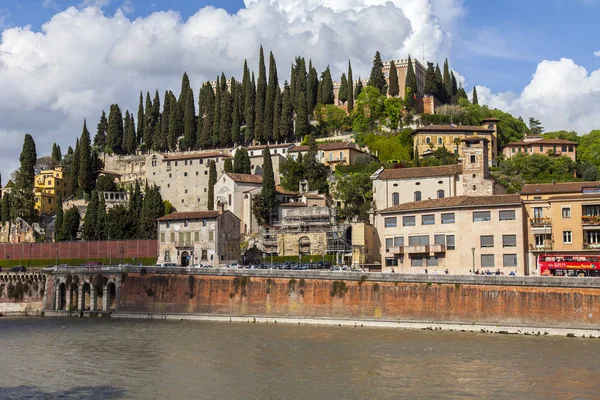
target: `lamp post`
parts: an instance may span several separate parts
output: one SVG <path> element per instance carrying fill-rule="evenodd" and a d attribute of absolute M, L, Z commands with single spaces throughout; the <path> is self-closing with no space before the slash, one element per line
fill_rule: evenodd
<path fill-rule="evenodd" d="M 475 274 L 475 247 L 472 247 L 472 274 Z"/>

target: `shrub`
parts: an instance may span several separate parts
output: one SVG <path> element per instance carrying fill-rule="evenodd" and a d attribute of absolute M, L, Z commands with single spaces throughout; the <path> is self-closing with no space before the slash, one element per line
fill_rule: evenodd
<path fill-rule="evenodd" d="M 345 282 L 343 281 L 335 281 L 334 280 L 332 289 L 331 294 L 332 297 L 338 296 L 340 298 L 344 297 L 344 296 L 348 290 L 348 288 Z"/>

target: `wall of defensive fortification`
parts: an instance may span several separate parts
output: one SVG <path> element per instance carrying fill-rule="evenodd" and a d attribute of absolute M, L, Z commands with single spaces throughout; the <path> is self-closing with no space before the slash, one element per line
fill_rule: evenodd
<path fill-rule="evenodd" d="M 348 278 L 324 278 L 309 274 L 302 277 L 267 275 L 257 276 L 226 274 L 195 274 L 189 275 L 129 273 L 122 285 L 117 312 L 162 314 L 175 313 L 191 313 L 254 316 L 310 317 L 387 320 L 406 320 L 509 325 L 521 325 L 545 327 L 600 328 L 600 287 L 595 283 L 582 287 L 556 287 L 551 284 L 529 284 L 525 280 L 513 285 L 499 281 L 467 278 L 461 281 L 443 278 L 436 279 L 432 282 L 403 279 L 399 274 L 392 278 L 378 278 L 386 274 L 353 275 L 347 274 Z"/>

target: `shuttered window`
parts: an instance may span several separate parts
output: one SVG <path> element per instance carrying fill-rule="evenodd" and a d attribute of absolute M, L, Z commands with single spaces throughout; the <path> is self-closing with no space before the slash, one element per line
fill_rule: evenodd
<path fill-rule="evenodd" d="M 503 235 L 502 239 L 503 241 L 503 247 L 515 247 L 517 246 L 516 239 L 516 235 Z"/>

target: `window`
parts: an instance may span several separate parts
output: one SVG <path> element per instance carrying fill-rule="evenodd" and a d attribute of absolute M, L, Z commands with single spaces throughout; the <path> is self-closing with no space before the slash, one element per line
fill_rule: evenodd
<path fill-rule="evenodd" d="M 437 198 L 444 198 L 445 196 L 445 191 L 443 190 L 438 190 L 437 193 Z"/>
<path fill-rule="evenodd" d="M 197 231 L 195 232 L 194 233 L 194 241 L 197 242 L 199 241 L 199 232 Z"/>
<path fill-rule="evenodd" d="M 571 211 L 570 207 L 566 207 L 562 208 L 562 218 L 571 218 Z"/>
<path fill-rule="evenodd" d="M 329 161 L 333 161 L 333 154 L 331 151 L 329 154 Z"/>
<path fill-rule="evenodd" d="M 230 193 L 228 196 L 228 205 L 231 206 L 232 200 L 232 196 Z"/>
<path fill-rule="evenodd" d="M 437 256 L 430 256 L 426 258 L 426 265 L 434 267 L 434 266 L 438 266 L 438 260 Z"/>
<path fill-rule="evenodd" d="M 495 258 L 493 254 L 482 254 L 481 257 L 481 267 L 484 268 L 488 267 L 486 268 L 494 267 L 495 265 Z"/>
<path fill-rule="evenodd" d="M 166 223 L 166 228 L 170 228 L 170 223 L 168 220 Z"/>
<path fill-rule="evenodd" d="M 535 237 L 535 243 L 536 247 L 542 247 L 544 246 L 545 238 L 546 240 L 545 235 L 536 234 Z"/>
<path fill-rule="evenodd" d="M 187 177 L 188 175 L 188 173 L 186 172 L 184 172 L 184 177 Z"/>
<path fill-rule="evenodd" d="M 502 236 L 503 246 L 504 248 L 511 247 L 515 247 L 517 246 L 517 242 L 516 235 L 504 235 Z"/>
<path fill-rule="evenodd" d="M 445 245 L 446 243 L 446 235 L 442 234 L 438 234 L 434 235 L 434 244 L 439 245 Z"/>
<path fill-rule="evenodd" d="M 414 194 L 414 201 L 421 201 L 421 192 L 419 191 L 415 191 Z"/>
<path fill-rule="evenodd" d="M 160 242 L 163 243 L 165 242 L 165 233 L 161 233 L 160 236 Z"/>
<path fill-rule="evenodd" d="M 454 224 L 455 222 L 455 213 L 442 213 L 441 216 L 441 223 L 444 224 Z"/>
<path fill-rule="evenodd" d="M 543 152 L 544 148 L 544 146 L 542 145 L 540 145 L 540 152 Z"/>
<path fill-rule="evenodd" d="M 403 219 L 403 226 L 415 226 L 416 224 L 416 217 L 414 216 L 404 216 Z"/>
<path fill-rule="evenodd" d="M 430 244 L 429 237 L 428 235 L 421 235 L 417 236 L 409 236 L 409 246 L 419 246 L 428 245 Z"/>
<path fill-rule="evenodd" d="M 516 267 L 517 265 L 517 255 L 515 254 L 504 254 L 503 257 L 503 266 L 506 267 Z"/>
<path fill-rule="evenodd" d="M 208 259 L 207 254 L 207 250 L 202 250 L 201 256 L 201 260 L 207 261 L 206 260 Z"/>
<path fill-rule="evenodd" d="M 422 218 L 422 225 L 434 225 L 435 223 L 435 218 L 434 214 L 431 214 L 427 215 L 423 215 Z"/>
<path fill-rule="evenodd" d="M 170 172 L 169 174 L 169 178 L 172 178 L 172 174 Z"/>
<path fill-rule="evenodd" d="M 184 192 L 186 195 L 188 193 L 188 189 L 185 189 Z"/>
<path fill-rule="evenodd" d="M 484 236 L 480 236 L 480 247 L 485 248 L 489 248 L 494 247 L 494 236 L 492 235 L 482 235 Z"/>
<path fill-rule="evenodd" d="M 411 257 L 411 267 L 421 267 L 425 264 L 423 262 L 424 258 L 421 256 L 413 256 L 415 257 Z"/>
<path fill-rule="evenodd" d="M 344 160 L 344 156 L 343 152 L 340 152 L 339 154 L 339 158 L 340 160 Z"/>
<path fill-rule="evenodd" d="M 209 233 L 208 237 L 208 241 L 214 241 L 214 232 L 212 231 L 207 232 Z"/>
<path fill-rule="evenodd" d="M 442 145 L 443 143 L 443 141 L 441 137 L 438 137 L 438 145 Z"/>
<path fill-rule="evenodd" d="M 199 171 L 196 171 L 195 175 L 196 174 L 197 177 L 199 175 Z"/>
<path fill-rule="evenodd" d="M 398 259 L 396 258 L 386 258 L 386 266 L 389 267 L 394 267 L 398 266 Z"/>
<path fill-rule="evenodd" d="M 473 211 L 473 222 L 486 222 L 491 221 L 491 212 L 489 211 L 478 211 L 480 212 L 475 211 L 474 213 Z"/>
<path fill-rule="evenodd" d="M 446 238 L 446 249 L 449 250 L 455 250 L 455 236 L 453 235 L 447 235 Z"/>
<path fill-rule="evenodd" d="M 204 159 L 200 159 L 199 162 L 200 165 L 204 164 Z"/>
<path fill-rule="evenodd" d="M 431 139 L 432 138 L 428 137 L 426 139 L 426 144 L 430 144 L 431 143 Z"/>
<path fill-rule="evenodd" d="M 207 218 L 203 219 L 202 224 L 203 227 L 206 227 L 207 225 L 207 219 L 205 219 Z"/>
<path fill-rule="evenodd" d="M 566 152 L 567 150 L 567 146 L 565 145 L 563 145 L 561 149 L 562 152 Z"/>
<path fill-rule="evenodd" d="M 175 161 L 175 165 L 177 168 L 178 164 L 178 161 Z"/>
<path fill-rule="evenodd" d="M 512 148 L 512 153 L 515 153 L 515 148 Z"/>
<path fill-rule="evenodd" d="M 573 146 L 569 146 L 569 150 L 567 151 L 572 152 L 573 152 Z"/>
<path fill-rule="evenodd" d="M 471 164 L 476 163 L 476 156 L 474 155 L 470 155 L 470 162 Z"/>
<path fill-rule="evenodd" d="M 500 210 L 499 213 L 499 220 L 501 221 L 516 220 L 515 211 L 513 210 Z"/>
<path fill-rule="evenodd" d="M 385 240 L 385 244 L 386 252 L 389 252 L 389 250 L 392 246 L 393 248 L 393 238 L 386 238 Z"/>
<path fill-rule="evenodd" d="M 171 261 L 170 252 L 168 249 L 166 252 L 165 250 L 164 256 L 164 260 L 167 262 Z"/>
<path fill-rule="evenodd" d="M 173 232 L 171 232 L 170 237 L 170 242 L 173 243 L 175 242 L 175 233 Z"/>
<path fill-rule="evenodd" d="M 384 219 L 385 227 L 396 227 L 397 225 L 397 218 L 395 217 L 389 217 Z"/>
<path fill-rule="evenodd" d="M 392 195 L 392 205 L 399 205 L 400 203 L 400 197 L 398 192 L 394 192 Z"/>
<path fill-rule="evenodd" d="M 572 231 L 563 231 L 563 243 L 566 244 L 571 244 L 572 242 Z"/>
<path fill-rule="evenodd" d="M 404 237 L 402 236 L 398 236 L 400 237 L 394 237 L 393 239 L 393 243 L 394 247 L 404 247 Z"/>

